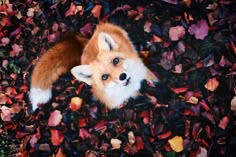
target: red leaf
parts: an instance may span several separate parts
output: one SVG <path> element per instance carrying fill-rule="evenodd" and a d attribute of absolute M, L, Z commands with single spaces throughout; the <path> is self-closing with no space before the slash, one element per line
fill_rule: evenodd
<path fill-rule="evenodd" d="M 166 131 L 166 132 L 161 134 L 157 136 L 159 139 L 165 139 L 171 136 L 172 134 L 172 132 L 170 131 Z"/>
<path fill-rule="evenodd" d="M 61 122 L 62 116 L 60 111 L 58 110 L 54 110 L 56 111 L 51 112 L 48 123 L 48 126 L 56 126 Z"/>
<path fill-rule="evenodd" d="M 145 145 L 141 137 L 139 136 L 138 135 L 135 139 L 136 143 L 136 149 L 139 150 L 140 150 L 144 149 Z"/>
<path fill-rule="evenodd" d="M 97 131 L 106 130 L 107 126 L 106 127 L 106 122 L 103 120 L 99 122 L 94 126 L 95 131 L 96 130 Z"/>
<path fill-rule="evenodd" d="M 16 136 L 16 138 L 22 138 L 30 134 L 30 133 L 27 132 L 23 132 L 17 131 Z"/>
<path fill-rule="evenodd" d="M 83 119 L 79 119 L 78 124 L 79 127 L 85 127 L 87 125 L 88 119 L 86 118 L 81 118 Z"/>
<path fill-rule="evenodd" d="M 16 96 L 15 98 L 19 101 L 23 100 L 24 96 L 24 94 L 22 93 L 17 95 Z"/>
<path fill-rule="evenodd" d="M 187 86 L 185 87 L 174 88 L 170 87 L 170 88 L 173 92 L 177 94 L 185 92 L 189 89 L 188 88 Z"/>
<path fill-rule="evenodd" d="M 199 103 L 203 109 L 204 108 L 207 112 L 208 111 L 211 109 L 209 107 L 204 100 L 200 101 Z"/>
<path fill-rule="evenodd" d="M 224 116 L 220 121 L 218 125 L 218 127 L 224 130 L 225 130 L 228 125 L 230 121 L 230 118 L 228 116 Z"/>
<path fill-rule="evenodd" d="M 83 140 L 87 140 L 86 139 L 91 137 L 91 135 L 86 129 L 82 128 L 80 128 L 79 131 L 79 138 L 80 136 Z"/>
<path fill-rule="evenodd" d="M 92 33 L 92 24 L 90 23 L 88 23 L 85 25 L 80 29 L 80 33 L 85 36 L 90 36 Z"/>

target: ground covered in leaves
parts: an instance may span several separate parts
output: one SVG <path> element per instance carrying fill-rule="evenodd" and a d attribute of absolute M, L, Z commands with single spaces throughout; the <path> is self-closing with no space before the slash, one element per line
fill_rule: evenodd
<path fill-rule="evenodd" d="M 53 156 L 60 157 L 67 156 L 72 157 L 85 156 L 89 157 L 102 156 L 119 156 L 123 157 L 134 156 L 173 157 L 178 156 L 204 157 L 208 156 L 215 157 L 233 157 L 236 153 L 236 66 L 236 42 L 235 31 L 236 25 L 235 2 L 228 0 L 119 0 L 71 0 L 44 0 L 40 1 L 28 0 L 0 0 L 0 54 L 1 58 L 0 77 L 1 82 L 0 91 L 0 156 L 32 156 L 36 157 Z M 92 34 L 96 24 L 102 22 L 111 22 L 119 25 L 127 30 L 135 46 L 147 65 L 160 78 L 160 83 L 152 85 L 144 81 L 140 91 L 143 95 L 135 99 L 130 99 L 128 103 L 120 109 L 108 110 L 93 98 L 89 87 L 85 84 L 77 82 L 69 73 L 59 79 L 54 85 L 53 98 L 48 104 L 34 113 L 30 114 L 31 104 L 28 99 L 28 94 L 31 72 L 39 56 L 43 53 L 67 32 L 80 32 L 89 38 Z M 78 105 L 82 98 L 82 106 Z"/>

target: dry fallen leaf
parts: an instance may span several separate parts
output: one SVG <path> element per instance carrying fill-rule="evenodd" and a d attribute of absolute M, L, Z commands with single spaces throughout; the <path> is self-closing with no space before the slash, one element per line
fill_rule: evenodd
<path fill-rule="evenodd" d="M 75 97 L 71 98 L 71 100 L 69 106 L 72 111 L 76 111 L 81 108 L 82 104 L 82 99 L 78 97 Z"/>
<path fill-rule="evenodd" d="M 2 106 L 0 107 L 1 113 L 1 117 L 2 121 L 8 122 L 12 120 L 11 118 L 12 110 L 12 109 L 6 106 Z"/>
<path fill-rule="evenodd" d="M 180 136 L 176 136 L 168 140 L 168 144 L 169 143 L 171 148 L 176 152 L 180 152 L 183 151 L 183 138 Z"/>
<path fill-rule="evenodd" d="M 231 109 L 236 115 L 236 97 L 235 95 L 231 101 Z"/>
<path fill-rule="evenodd" d="M 219 85 L 219 81 L 215 78 L 211 78 L 213 79 L 209 79 L 207 83 L 205 84 L 205 88 L 212 92 L 216 90 L 216 89 Z"/>
<path fill-rule="evenodd" d="M 51 112 L 48 122 L 48 126 L 56 126 L 60 123 L 62 118 L 61 111 L 57 110 L 56 110 L 52 112 Z"/>
<path fill-rule="evenodd" d="M 118 139 L 116 139 L 112 138 L 110 142 L 111 142 L 112 148 L 113 149 L 120 149 L 122 141 L 121 141 Z"/>
<path fill-rule="evenodd" d="M 128 134 L 129 143 L 132 144 L 136 143 L 135 142 L 135 137 L 133 131 L 130 131 Z"/>
<path fill-rule="evenodd" d="M 61 147 L 60 147 L 55 157 L 66 157 L 66 156 L 62 151 Z"/>
<path fill-rule="evenodd" d="M 95 5 L 91 12 L 92 13 L 94 17 L 99 18 L 101 13 L 102 7 L 102 5 Z"/>
<path fill-rule="evenodd" d="M 51 134 L 51 141 L 54 146 L 60 145 L 61 143 L 64 139 L 64 137 L 61 131 L 54 129 L 52 129 L 50 130 Z"/>
<path fill-rule="evenodd" d="M 230 121 L 230 118 L 228 116 L 224 116 L 220 121 L 218 125 L 218 127 L 224 130 L 225 130 L 228 125 Z"/>

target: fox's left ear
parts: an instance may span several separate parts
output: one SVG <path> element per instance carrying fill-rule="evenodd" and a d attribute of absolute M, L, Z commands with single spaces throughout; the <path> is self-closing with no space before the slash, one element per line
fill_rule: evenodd
<path fill-rule="evenodd" d="M 90 65 L 78 65 L 80 66 L 76 66 L 71 69 L 71 72 L 74 77 L 78 80 L 84 82 L 89 85 L 92 85 L 92 73 L 93 75 L 92 69 Z"/>
<path fill-rule="evenodd" d="M 99 52 L 108 51 L 110 51 L 115 50 L 119 48 L 119 46 L 110 35 L 104 32 L 100 32 L 98 36 L 98 46 Z"/>

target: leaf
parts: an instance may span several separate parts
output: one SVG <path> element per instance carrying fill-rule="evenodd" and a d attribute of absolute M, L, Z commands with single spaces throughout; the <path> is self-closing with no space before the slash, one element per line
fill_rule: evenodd
<path fill-rule="evenodd" d="M 81 98 L 77 97 L 72 97 L 70 102 L 69 107 L 72 111 L 76 111 L 81 108 L 82 104 L 82 100 L 83 101 Z"/>
<path fill-rule="evenodd" d="M 52 112 L 51 112 L 48 122 L 48 126 L 56 126 L 61 122 L 62 118 L 61 111 L 57 110 L 56 110 Z"/>
<path fill-rule="evenodd" d="M 135 142 L 135 137 L 133 131 L 130 131 L 128 134 L 129 143 L 132 144 L 136 143 Z"/>
<path fill-rule="evenodd" d="M 139 150 L 143 150 L 145 148 L 145 144 L 141 137 L 139 136 L 138 135 L 135 139 L 136 143 L 136 149 Z"/>
<path fill-rule="evenodd" d="M 2 93 L 0 93 L 0 104 L 2 105 L 6 104 L 7 100 L 8 99 L 6 95 Z"/>
<path fill-rule="evenodd" d="M 59 32 L 56 32 L 52 34 L 49 34 L 47 38 L 49 43 L 51 43 L 55 42 L 58 38 L 60 34 Z"/>
<path fill-rule="evenodd" d="M 99 18 L 101 13 L 102 7 L 102 5 L 95 5 L 92 10 L 91 12 L 95 18 Z"/>
<path fill-rule="evenodd" d="M 173 92 L 177 94 L 185 92 L 189 89 L 188 88 L 187 86 L 185 87 L 180 87 L 176 88 L 170 87 L 170 88 Z"/>
<path fill-rule="evenodd" d="M 176 41 L 184 37 L 185 33 L 185 30 L 183 26 L 179 25 L 180 26 L 171 27 L 169 30 L 169 36 L 172 41 Z"/>
<path fill-rule="evenodd" d="M 58 150 L 58 151 L 55 157 L 66 157 L 66 156 L 62 151 L 62 150 L 61 146 Z"/>
<path fill-rule="evenodd" d="M 162 0 L 162 1 L 172 4 L 176 4 L 174 5 L 178 4 L 178 0 Z"/>
<path fill-rule="evenodd" d="M 36 134 L 34 134 L 30 139 L 30 145 L 33 149 L 35 146 L 35 145 L 39 139 L 38 138 Z"/>
<path fill-rule="evenodd" d="M 177 73 L 178 74 L 182 73 L 182 64 L 177 64 L 179 65 L 175 65 L 175 70 L 174 68 L 173 73 Z"/>
<path fill-rule="evenodd" d="M 78 12 L 83 10 L 83 7 L 81 6 L 77 6 L 72 2 L 71 1 L 70 8 L 66 11 L 65 15 L 66 17 L 74 15 L 76 15 Z"/>
<path fill-rule="evenodd" d="M 15 43 L 12 45 L 12 51 L 10 51 L 10 55 L 11 57 L 15 57 L 18 56 L 21 51 L 23 51 L 23 46 L 21 45 L 19 45 Z"/>
<path fill-rule="evenodd" d="M 113 138 L 110 140 L 111 146 L 112 144 L 112 149 L 120 149 L 122 141 L 121 141 L 118 139 Z"/>
<path fill-rule="evenodd" d="M 2 106 L 0 107 L 1 111 L 1 119 L 6 122 L 10 122 L 12 119 L 11 120 L 11 115 L 12 113 L 11 108 L 10 108 L 6 106 Z"/>
<path fill-rule="evenodd" d="M 172 135 L 172 131 L 169 130 L 157 136 L 159 139 L 166 139 Z"/>
<path fill-rule="evenodd" d="M 216 89 L 219 85 L 219 81 L 215 78 L 210 78 L 212 79 L 209 79 L 207 83 L 206 83 L 204 87 L 210 91 L 212 92 L 216 90 Z"/>
<path fill-rule="evenodd" d="M 202 40 L 208 35 L 209 27 L 206 21 L 207 20 L 202 19 L 204 20 L 197 21 L 197 23 L 195 24 L 193 24 L 189 27 L 188 32 L 193 35 L 194 35 L 196 39 L 200 39 Z"/>
<path fill-rule="evenodd" d="M 236 96 L 234 96 L 231 101 L 231 109 L 236 115 Z"/>
<path fill-rule="evenodd" d="M 176 136 L 168 140 L 168 142 L 170 145 L 170 146 L 172 149 L 173 150 L 176 152 L 180 152 L 183 151 L 184 147 L 183 149 L 183 138 L 180 136 Z"/>
<path fill-rule="evenodd" d="M 86 139 L 91 137 L 91 134 L 84 128 L 80 128 L 79 131 L 79 138 L 80 136 L 83 140 L 87 140 Z"/>
<path fill-rule="evenodd" d="M 218 125 L 218 127 L 224 130 L 225 130 L 228 125 L 230 121 L 230 118 L 228 116 L 224 116 L 220 121 Z"/>
<path fill-rule="evenodd" d="M 10 39 L 8 37 L 4 37 L 1 39 L 1 43 L 0 46 L 5 46 L 9 44 L 10 43 Z"/>
<path fill-rule="evenodd" d="M 64 137 L 61 131 L 55 129 L 51 129 L 50 131 L 51 135 L 51 141 L 54 146 L 57 146 L 61 144 L 64 139 Z"/>
<path fill-rule="evenodd" d="M 207 150 L 203 147 L 200 146 L 199 149 L 198 154 L 197 152 L 196 157 L 207 157 L 208 155 L 208 154 Z"/>
<path fill-rule="evenodd" d="M 92 24 L 90 23 L 88 23 L 85 25 L 80 29 L 80 33 L 85 36 L 90 36 L 92 33 Z"/>

